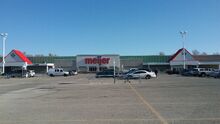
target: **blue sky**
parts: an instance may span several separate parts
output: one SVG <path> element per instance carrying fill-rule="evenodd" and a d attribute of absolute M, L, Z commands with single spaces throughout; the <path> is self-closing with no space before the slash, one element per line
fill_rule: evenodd
<path fill-rule="evenodd" d="M 190 51 L 196 49 L 201 52 L 206 52 L 211 54 L 215 52 L 220 52 L 220 0 L 0 0 L 0 32 L 6 32 L 9 34 L 6 45 L 7 53 L 12 49 L 17 49 L 24 51 L 28 54 L 41 54 L 48 55 L 48 53 L 69 56 L 80 54 L 109 54 L 132 55 L 156 55 L 161 51 L 168 55 L 172 54 L 180 48 L 182 47 L 182 40 L 179 31 L 184 29 L 188 32 L 186 36 L 186 48 Z M 0 53 L 1 51 L 2 45 L 0 45 Z"/>

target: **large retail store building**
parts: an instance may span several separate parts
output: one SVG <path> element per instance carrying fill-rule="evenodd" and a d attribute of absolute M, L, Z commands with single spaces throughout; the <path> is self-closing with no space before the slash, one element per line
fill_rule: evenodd
<path fill-rule="evenodd" d="M 182 48 L 172 55 L 157 55 L 135 56 L 121 56 L 116 54 L 94 55 L 88 55 L 66 56 L 44 57 L 29 57 L 30 60 L 34 63 L 54 63 L 56 67 L 61 67 L 67 70 L 77 70 L 80 72 L 94 72 L 101 71 L 108 68 L 113 68 L 115 61 L 115 65 L 117 69 L 122 70 L 132 68 L 137 68 L 157 70 L 164 71 L 168 69 L 174 69 L 179 70 L 183 69 L 183 63 L 185 62 L 187 68 L 203 67 L 220 69 L 220 55 L 193 55 L 185 49 L 185 52 L 183 48 Z M 184 52 L 185 54 L 185 61 L 183 61 L 184 56 L 183 58 Z"/>
<path fill-rule="evenodd" d="M 114 64 L 118 70 L 126 70 L 130 68 L 152 69 L 153 70 L 158 69 L 156 70 L 164 71 L 167 69 L 172 69 L 179 70 L 183 69 L 183 63 L 185 63 L 187 69 L 188 68 L 202 67 L 209 68 L 213 68 L 220 69 L 220 55 L 191 55 L 187 50 L 182 48 L 178 50 L 175 54 L 168 56 L 160 55 L 134 56 L 122 56 L 115 54 L 93 55 L 83 55 L 71 56 L 67 56 L 35 57 L 27 57 L 31 62 L 32 63 L 26 66 L 29 67 L 33 69 L 38 69 L 38 68 L 40 64 L 42 69 L 42 63 L 46 67 L 46 72 L 49 66 L 48 62 L 49 63 L 54 63 L 55 67 L 61 67 L 68 71 L 69 70 L 76 70 L 80 72 L 94 72 L 101 71 L 105 69 L 114 68 Z M 184 59 L 184 52 L 185 54 L 185 62 Z M 0 68 L 2 66 L 1 62 L 0 64 Z M 9 53 L 12 54 L 13 52 Z"/>

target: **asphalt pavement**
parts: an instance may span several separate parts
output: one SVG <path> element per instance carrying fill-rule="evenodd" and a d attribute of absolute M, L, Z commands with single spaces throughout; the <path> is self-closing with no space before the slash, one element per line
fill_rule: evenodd
<path fill-rule="evenodd" d="M 80 74 L 76 76 L 66 77 L 47 77 L 47 76 L 22 79 L 15 78 L 13 79 L 0 79 L 0 124 L 82 124 L 162 124 L 220 124 L 220 79 L 192 77 L 184 77 L 176 75 L 172 75 L 160 74 L 158 78 L 153 78 L 148 80 L 142 79 L 134 80 L 130 80 L 130 83 L 117 79 L 115 84 L 113 78 L 100 78 L 96 79 L 94 74 Z"/>

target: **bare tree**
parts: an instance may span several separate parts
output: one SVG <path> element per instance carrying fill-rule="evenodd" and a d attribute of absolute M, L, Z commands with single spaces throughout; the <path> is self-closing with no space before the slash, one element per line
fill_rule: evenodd
<path fill-rule="evenodd" d="M 202 52 L 201 55 L 208 55 L 206 52 Z"/>
<path fill-rule="evenodd" d="M 33 57 L 33 55 L 31 54 L 26 54 L 28 53 L 24 51 L 23 54 L 28 57 Z"/>
<path fill-rule="evenodd" d="M 166 54 L 163 52 L 159 52 L 160 57 L 161 56 L 164 56 Z"/>
<path fill-rule="evenodd" d="M 33 57 L 33 55 L 31 54 L 26 54 L 27 57 Z"/>
<path fill-rule="evenodd" d="M 24 50 L 23 54 L 26 55 L 27 54 Z"/>
<path fill-rule="evenodd" d="M 48 56 L 53 57 L 54 56 L 58 56 L 55 54 L 49 53 Z"/>
<path fill-rule="evenodd" d="M 220 55 L 220 53 L 218 52 L 214 52 L 213 55 Z"/>
<path fill-rule="evenodd" d="M 45 55 L 41 54 L 36 54 L 35 57 L 43 57 Z"/>
<path fill-rule="evenodd" d="M 197 50 L 192 50 L 192 54 L 195 55 L 199 55 L 201 53 Z"/>

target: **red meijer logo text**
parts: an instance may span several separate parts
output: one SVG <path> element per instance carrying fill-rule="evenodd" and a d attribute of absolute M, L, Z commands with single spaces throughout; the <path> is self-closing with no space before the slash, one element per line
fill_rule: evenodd
<path fill-rule="evenodd" d="M 110 58 L 85 58 L 85 64 L 109 64 Z"/>

